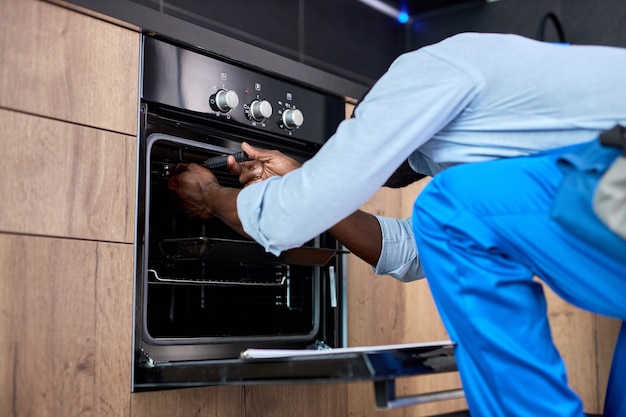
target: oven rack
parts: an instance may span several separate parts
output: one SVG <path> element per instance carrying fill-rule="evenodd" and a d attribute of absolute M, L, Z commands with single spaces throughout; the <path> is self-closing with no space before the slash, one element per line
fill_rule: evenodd
<path fill-rule="evenodd" d="M 148 273 L 155 279 L 152 282 L 174 284 L 214 285 L 237 286 L 278 287 L 284 286 L 288 280 L 287 276 L 276 277 L 278 278 L 274 281 L 249 281 L 220 279 L 208 279 L 185 277 L 161 277 L 155 269 L 148 269 Z"/>
<path fill-rule="evenodd" d="M 191 238 L 162 239 L 158 244 L 161 254 L 170 260 L 200 260 L 239 261 L 243 259 L 246 263 L 264 265 L 286 264 L 319 267 L 325 266 L 339 251 L 329 248 L 307 247 L 295 248 L 282 252 L 278 257 L 265 251 L 262 246 L 252 241 L 205 237 L 194 237 Z"/>

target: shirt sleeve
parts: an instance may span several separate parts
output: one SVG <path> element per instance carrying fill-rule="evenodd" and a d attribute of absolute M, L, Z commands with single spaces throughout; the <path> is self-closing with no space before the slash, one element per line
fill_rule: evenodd
<path fill-rule="evenodd" d="M 418 254 L 418 252 L 415 242 L 412 224 L 412 218 L 400 219 L 388 218 L 380 216 L 375 216 L 380 224 L 383 236 L 382 249 L 378 264 L 373 269 L 374 273 L 380 275 L 389 275 L 401 281 L 408 282 L 424 278 L 425 277 Z"/>
<path fill-rule="evenodd" d="M 356 117 L 342 122 L 336 132 L 312 159 L 304 163 L 302 167 L 285 175 L 250 185 L 240 192 L 237 201 L 238 213 L 246 233 L 274 254 L 298 246 L 327 230 L 367 202 L 384 183 L 398 166 L 414 151 L 444 127 L 466 107 L 475 93 L 475 81 L 459 68 L 426 52 L 415 51 L 399 58 L 376 84 L 357 108 Z"/>

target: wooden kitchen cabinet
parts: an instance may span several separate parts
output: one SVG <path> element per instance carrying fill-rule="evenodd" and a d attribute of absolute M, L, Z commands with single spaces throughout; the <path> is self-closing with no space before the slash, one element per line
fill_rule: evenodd
<path fill-rule="evenodd" d="M 0 134 L 3 148 L 2 181 L 0 188 L 0 402 L 4 414 L 16 416 L 130 416 L 130 381 L 132 342 L 135 179 L 139 34 L 47 3 L 34 0 L 0 0 L 0 92 Z"/>
<path fill-rule="evenodd" d="M 37 116 L 0 109 L 0 134 L 2 141 L 4 160 L 0 168 L 0 178 L 13 178 L 4 182 L 0 190 L 0 230 L 5 232 L 133 243 L 135 189 L 136 141 L 134 137 Z"/>
<path fill-rule="evenodd" d="M 602 414 L 609 372 L 615 344 L 621 323 L 617 320 L 585 311 L 571 305 L 564 301 L 551 290 L 544 285 L 548 307 L 548 314 L 555 344 L 563 357 L 567 367 L 570 384 L 583 400 L 586 413 Z"/>
<path fill-rule="evenodd" d="M 269 416 L 276 417 L 318 417 L 322 416 L 335 417 L 349 416 L 346 406 L 346 384 L 307 384 L 232 386 L 212 387 L 178 390 L 167 392 L 151 392 L 132 395 L 132 416 L 169 417 L 174 415 L 204 417 L 265 417 Z"/>
<path fill-rule="evenodd" d="M 0 234 L 0 400 L 2 415 L 23 416 L 129 416 L 129 393 L 132 314 L 132 267 L 133 251 L 130 245 L 33 236 Z"/>
<path fill-rule="evenodd" d="M 2 21 L 0 28 L 0 70 L 0 107 L 112 131 L 133 135 L 137 133 L 139 46 L 140 34 L 39 0 L 0 0 L 0 14 Z"/>
<path fill-rule="evenodd" d="M 6 232 L 132 243 L 134 231 L 135 174 L 138 89 L 139 34 L 129 30 L 37 0 L 0 0 L 0 44 L 0 131 L 2 136 L 4 161 L 0 169 L 3 178 L 13 178 L 0 186 L 0 231 Z"/>

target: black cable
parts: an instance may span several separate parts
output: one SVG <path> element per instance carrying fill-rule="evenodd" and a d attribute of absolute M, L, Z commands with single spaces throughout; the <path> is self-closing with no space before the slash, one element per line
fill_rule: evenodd
<path fill-rule="evenodd" d="M 539 41 L 546 41 L 545 36 L 547 21 L 551 21 L 557 31 L 559 42 L 563 43 L 567 43 L 567 42 L 564 30 L 560 20 L 556 14 L 552 12 L 548 12 L 542 19 L 539 26 L 538 37 Z"/>

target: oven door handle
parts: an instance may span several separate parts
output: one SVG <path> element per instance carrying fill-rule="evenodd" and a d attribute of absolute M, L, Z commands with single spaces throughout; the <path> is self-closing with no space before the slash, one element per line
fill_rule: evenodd
<path fill-rule="evenodd" d="M 422 404 L 432 402 L 463 398 L 464 394 L 463 388 L 442 391 L 397 397 L 395 393 L 395 379 L 386 379 L 374 381 L 375 397 L 376 407 L 383 410 L 387 410 L 397 408 Z"/>

